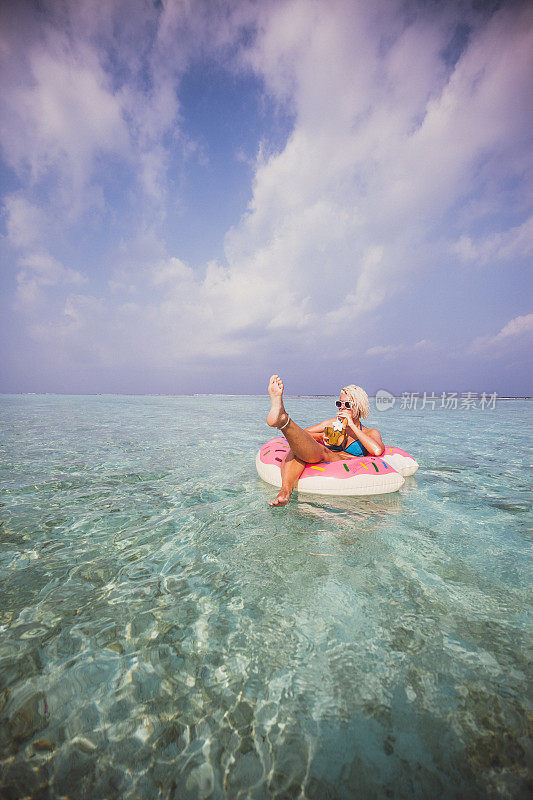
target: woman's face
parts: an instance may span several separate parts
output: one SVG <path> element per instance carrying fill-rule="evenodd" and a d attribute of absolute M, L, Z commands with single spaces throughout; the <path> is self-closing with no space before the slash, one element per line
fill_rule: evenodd
<path fill-rule="evenodd" d="M 342 403 L 349 402 L 351 406 L 351 402 L 349 396 L 344 392 L 342 390 L 339 396 L 339 399 Z M 338 410 L 341 411 L 346 411 L 349 415 L 353 417 L 354 416 L 353 409 L 351 408 L 347 409 L 344 405 Z"/>

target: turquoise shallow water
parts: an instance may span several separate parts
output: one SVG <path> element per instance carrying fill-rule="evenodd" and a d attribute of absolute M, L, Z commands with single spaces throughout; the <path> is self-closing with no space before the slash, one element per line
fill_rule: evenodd
<path fill-rule="evenodd" d="M 494 411 L 392 410 L 371 416 L 386 442 L 402 447 L 416 456 L 421 468 L 398 493 L 370 498 L 324 498 L 302 495 L 283 510 L 266 506 L 274 491 L 255 475 L 254 452 L 271 435 L 264 422 L 267 398 L 229 397 L 4 396 L 0 398 L 0 573 L 0 796 L 4 798 L 250 798 L 517 798 L 526 796 L 527 735 L 526 720 L 528 598 L 530 557 L 527 441 L 533 408 L 527 401 L 499 401 Z M 308 425 L 331 414 L 331 398 L 289 398 L 286 406 L 297 421 Z"/>

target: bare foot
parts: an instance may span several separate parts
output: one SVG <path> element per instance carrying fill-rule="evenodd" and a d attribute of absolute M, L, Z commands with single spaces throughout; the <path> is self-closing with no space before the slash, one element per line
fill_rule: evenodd
<path fill-rule="evenodd" d="M 282 488 L 278 494 L 273 500 L 268 503 L 271 507 L 281 506 L 285 506 L 289 501 L 291 496 L 291 492 Z"/>
<path fill-rule="evenodd" d="M 271 399 L 271 409 L 267 417 L 267 424 L 272 427 L 282 427 L 288 421 L 289 417 L 284 408 L 283 401 L 283 392 L 284 388 L 282 380 L 277 375 L 273 375 L 270 379 L 268 387 L 268 393 Z"/>

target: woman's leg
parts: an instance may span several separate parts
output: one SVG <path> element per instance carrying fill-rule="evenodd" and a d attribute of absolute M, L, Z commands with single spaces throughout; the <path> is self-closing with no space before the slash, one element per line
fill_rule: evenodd
<path fill-rule="evenodd" d="M 306 465 L 306 463 L 294 457 L 293 451 L 289 451 L 282 462 L 281 468 L 282 486 L 278 494 L 273 500 L 269 502 L 269 506 L 282 506 L 287 504 L 294 489 Z"/>
<path fill-rule="evenodd" d="M 267 417 L 267 424 L 273 427 L 282 428 L 282 432 L 288 442 L 295 457 L 307 463 L 317 463 L 323 460 L 338 460 L 329 456 L 337 456 L 333 452 L 328 450 L 325 446 L 317 442 L 309 433 L 298 426 L 294 421 L 290 420 L 283 404 L 283 383 L 278 375 L 273 375 L 270 380 L 268 390 L 271 400 L 271 409 Z"/>
<path fill-rule="evenodd" d="M 283 405 L 283 384 L 279 376 L 275 375 L 270 380 L 268 391 L 271 398 L 271 409 L 267 417 L 267 423 L 272 427 L 282 428 L 282 432 L 291 448 L 281 465 L 282 485 L 280 492 L 268 505 L 275 506 L 286 505 L 307 463 L 315 464 L 321 461 L 330 462 L 355 458 L 355 456 L 342 452 L 334 452 L 318 442 L 308 433 L 290 419 Z"/>

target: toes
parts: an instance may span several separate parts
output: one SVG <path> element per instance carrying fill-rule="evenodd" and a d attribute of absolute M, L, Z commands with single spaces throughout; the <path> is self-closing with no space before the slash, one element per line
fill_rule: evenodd
<path fill-rule="evenodd" d="M 268 502 L 269 506 L 274 507 L 286 505 L 288 503 L 288 499 L 277 497 L 270 501 Z"/>

